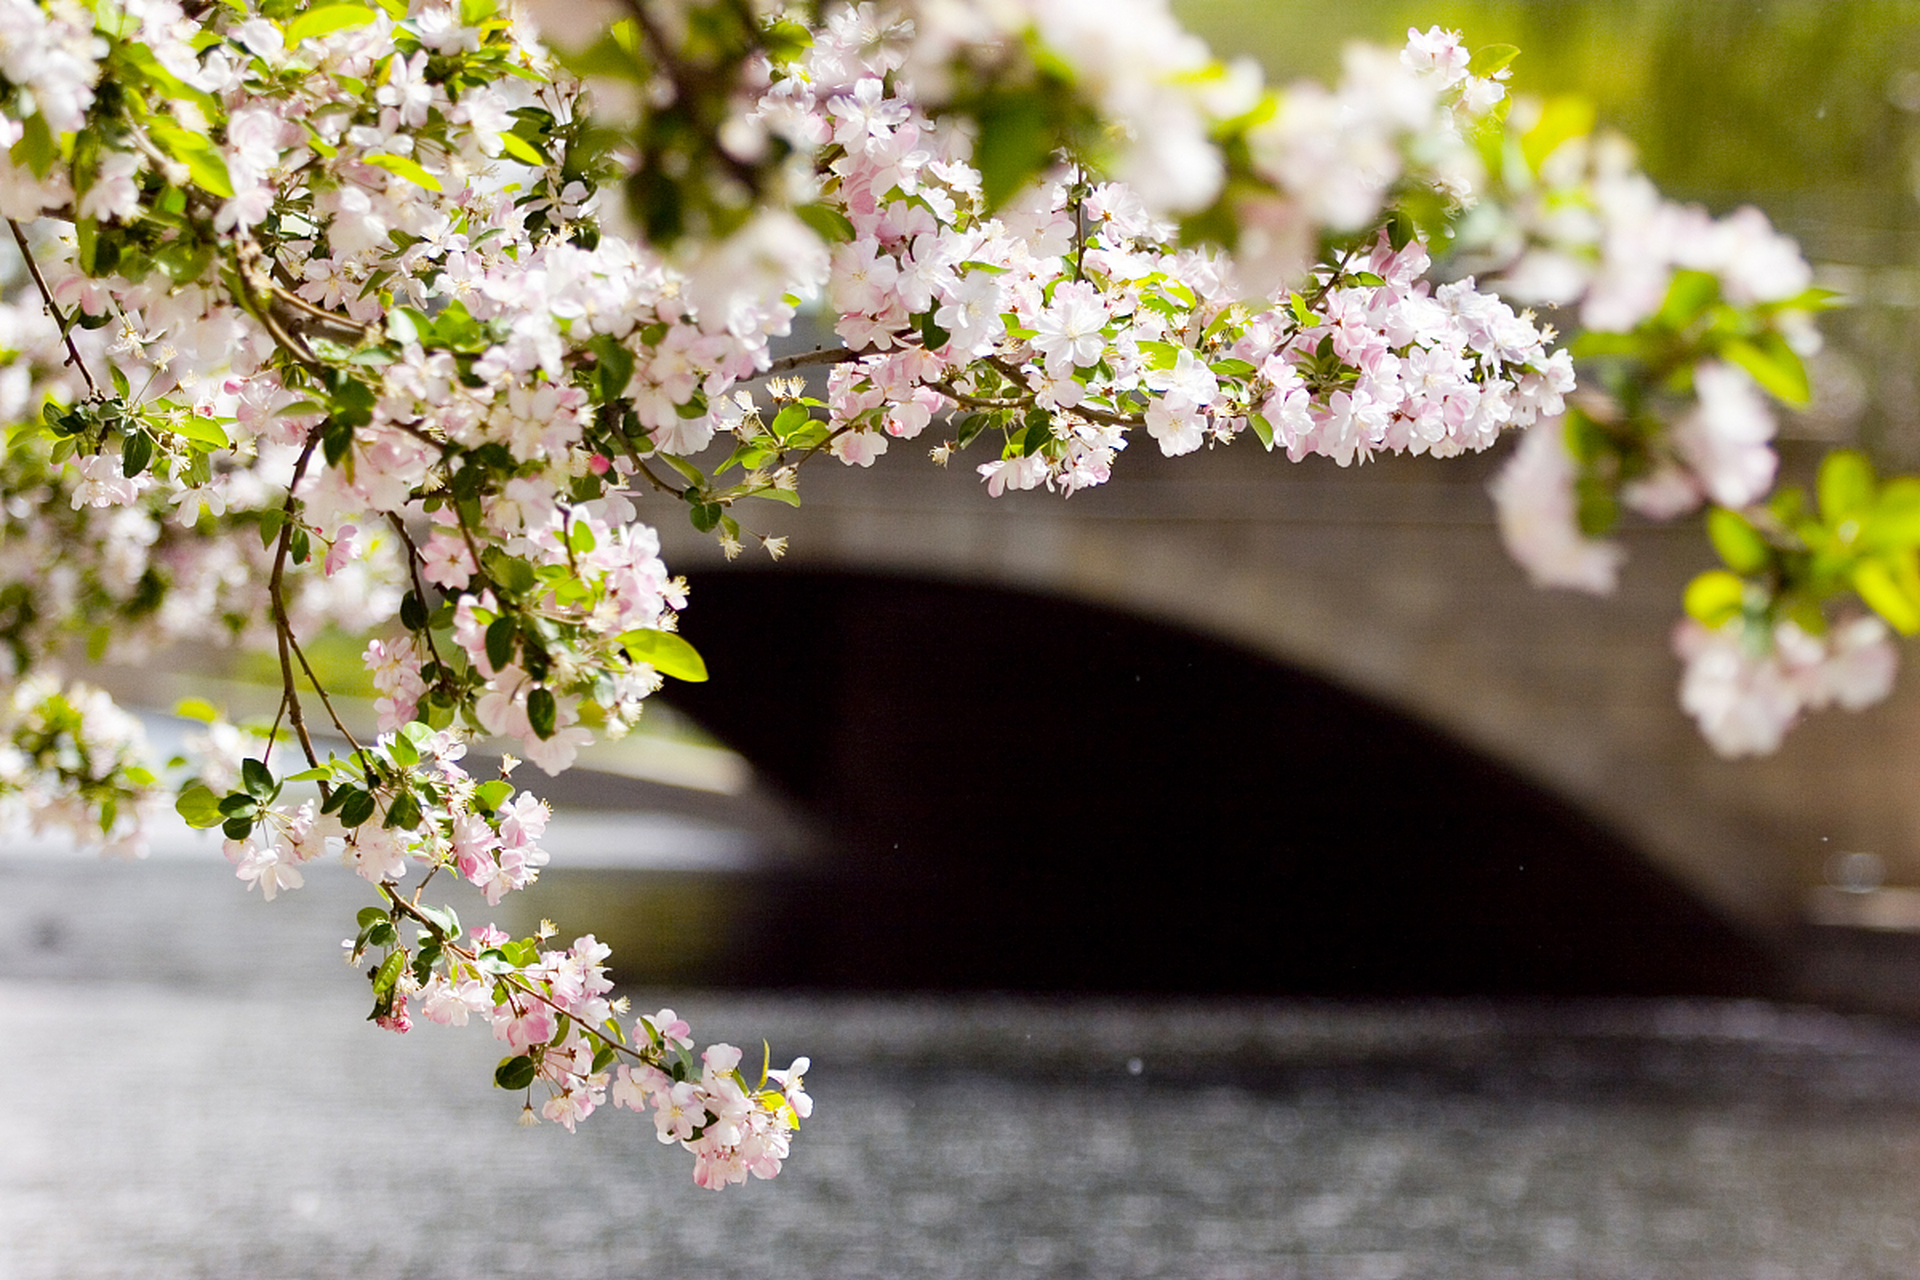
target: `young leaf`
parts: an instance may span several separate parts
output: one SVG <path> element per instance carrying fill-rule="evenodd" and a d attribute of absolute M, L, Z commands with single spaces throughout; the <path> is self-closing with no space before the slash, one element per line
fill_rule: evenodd
<path fill-rule="evenodd" d="M 1708 514 L 1707 521 L 1709 538 L 1727 566 L 1738 574 L 1750 575 L 1760 573 L 1772 560 L 1772 551 L 1757 529 L 1739 513 L 1715 506 Z"/>
<path fill-rule="evenodd" d="M 526 139 L 516 133 L 509 131 L 498 134 L 504 151 L 512 158 L 522 163 L 536 168 L 545 166 L 548 162 L 541 152 Z"/>
<path fill-rule="evenodd" d="M 1877 556 L 1860 561 L 1852 570 L 1851 583 L 1864 602 L 1902 635 L 1912 635 L 1920 631 L 1920 601 L 1902 582 L 1886 558 Z"/>
<path fill-rule="evenodd" d="M 176 812 L 193 828 L 204 829 L 217 825 L 223 820 L 218 801 L 211 790 L 203 785 L 196 784 L 181 792 L 175 803 Z"/>
<path fill-rule="evenodd" d="M 1780 400 L 1794 407 L 1804 407 L 1810 402 L 1811 391 L 1807 373 L 1803 362 L 1778 334 L 1768 332 L 1751 339 L 1733 339 L 1722 346 L 1720 353 L 1747 371 L 1761 387 Z"/>
<path fill-rule="evenodd" d="M 286 26 L 285 43 L 289 50 L 306 40 L 321 37 L 337 31 L 374 22 L 377 15 L 373 9 L 359 4 L 340 3 L 320 6 L 303 13 Z"/>
<path fill-rule="evenodd" d="M 634 660 L 647 663 L 663 674 L 689 682 L 704 682 L 709 678 L 705 663 L 694 647 L 677 634 L 649 629 L 629 631 L 621 636 L 620 642 Z"/>
<path fill-rule="evenodd" d="M 1740 578 L 1724 570 L 1713 570 L 1698 575 L 1687 587 L 1684 598 L 1686 612 L 1705 626 L 1717 628 L 1740 614 L 1745 594 L 1745 585 Z"/>
<path fill-rule="evenodd" d="M 365 162 L 383 169 L 427 190 L 438 192 L 444 190 L 440 180 L 411 159 L 387 153 L 380 153 L 363 156 Z"/>
<path fill-rule="evenodd" d="M 180 718 L 196 720 L 202 723 L 211 724 L 220 718 L 220 713 L 214 705 L 203 699 L 191 697 L 182 700 L 176 704 L 173 714 Z"/>
<path fill-rule="evenodd" d="M 1864 455 L 1852 450 L 1835 450 L 1823 460 L 1816 483 L 1821 517 L 1830 525 L 1837 525 L 1845 519 L 1860 516 L 1873 501 L 1875 485 L 1872 467 Z"/>

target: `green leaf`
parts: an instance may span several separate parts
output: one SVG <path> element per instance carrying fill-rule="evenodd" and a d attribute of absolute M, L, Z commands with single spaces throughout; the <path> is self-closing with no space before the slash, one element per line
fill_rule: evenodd
<path fill-rule="evenodd" d="M 1057 140 L 1049 123 L 1045 101 L 1035 90 L 999 93 L 978 115 L 980 130 L 973 160 L 981 175 L 983 192 L 988 209 L 996 209 L 1047 166 Z"/>
<path fill-rule="evenodd" d="M 938 351 L 946 347 L 951 340 L 951 333 L 936 322 L 934 310 L 930 310 L 921 317 L 920 328 L 923 347 L 930 352 Z"/>
<path fill-rule="evenodd" d="M 1737 512 L 1715 506 L 1707 515 L 1707 528 L 1710 540 L 1726 565 L 1740 575 L 1755 575 L 1766 569 L 1772 561 L 1772 551 L 1763 536 L 1748 520 Z"/>
<path fill-rule="evenodd" d="M 1778 399 L 1794 407 L 1804 407 L 1809 403 L 1811 394 L 1809 380 L 1803 362 L 1778 334 L 1768 332 L 1751 339 L 1734 338 L 1721 345 L 1721 354 L 1747 371 L 1761 387 Z"/>
<path fill-rule="evenodd" d="M 488 626 L 485 637 L 485 649 L 490 664 L 496 672 L 506 667 L 511 663 L 518 635 L 517 625 L 511 617 L 501 616 Z"/>
<path fill-rule="evenodd" d="M 143 474 L 152 458 L 155 443 L 145 431 L 135 431 L 124 439 L 122 447 L 123 474 L 128 480 Z"/>
<path fill-rule="evenodd" d="M 531 167 L 542 168 L 548 163 L 546 157 L 528 141 L 516 133 L 510 131 L 498 134 L 504 151 L 512 158 Z"/>
<path fill-rule="evenodd" d="M 343 826 L 353 828 L 362 825 L 374 815 L 376 807 L 373 797 L 366 791 L 359 788 L 344 789 L 345 796 L 340 808 L 340 820 Z"/>
<path fill-rule="evenodd" d="M 1472 52 L 1468 66 L 1469 74 L 1481 77 L 1490 77 L 1507 68 L 1520 54 L 1520 48 L 1509 44 L 1492 44 Z"/>
<path fill-rule="evenodd" d="M 277 789 L 271 772 L 266 765 L 256 758 L 243 758 L 241 770 L 243 784 L 248 794 L 259 800 L 264 801 L 270 799 Z"/>
<path fill-rule="evenodd" d="M 391 802 L 383 825 L 384 829 L 412 830 L 418 827 L 422 820 L 422 813 L 417 801 L 410 793 L 402 792 Z"/>
<path fill-rule="evenodd" d="M 557 705 L 553 694 L 545 685 L 533 689 L 528 695 L 527 710 L 529 725 L 541 740 L 550 739 L 556 730 Z"/>
<path fill-rule="evenodd" d="M 419 760 L 418 749 L 410 739 L 402 734 L 396 734 L 389 745 L 388 752 L 395 764 L 404 768 L 409 768 L 417 764 Z"/>
<path fill-rule="evenodd" d="M 1176 365 L 1181 348 L 1169 343 L 1158 341 L 1140 341 L 1137 345 L 1142 354 L 1148 356 L 1150 367 L 1157 370 L 1170 370 Z"/>
<path fill-rule="evenodd" d="M 1566 141 L 1590 133 L 1595 125 L 1596 111 L 1594 103 L 1582 97 L 1567 95 L 1550 98 L 1543 107 L 1539 120 L 1521 139 L 1521 150 L 1529 168 L 1537 171 L 1543 161 Z"/>
<path fill-rule="evenodd" d="M 1920 477 L 1895 477 L 1883 486 L 1870 514 L 1865 519 L 1859 542 L 1876 550 L 1920 546 Z"/>
<path fill-rule="evenodd" d="M 494 812 L 512 796 L 515 790 L 511 783 L 503 779 L 495 779 L 479 785 L 475 790 L 475 803 L 477 812 Z"/>
<path fill-rule="evenodd" d="M 689 682 L 704 682 L 709 678 L 706 664 L 693 646 L 677 634 L 651 629 L 642 629 L 625 633 L 620 638 L 620 643 L 634 660 L 647 663 L 665 675 Z"/>
<path fill-rule="evenodd" d="M 254 824 L 254 819 L 246 816 L 236 816 L 226 819 L 222 824 L 222 829 L 225 836 L 230 839 L 239 840 L 245 840 L 251 835 Z"/>
<path fill-rule="evenodd" d="M 855 238 L 855 228 L 848 218 L 836 209 L 821 203 L 809 203 L 795 206 L 794 213 L 823 239 L 830 244 L 850 242 Z"/>
<path fill-rule="evenodd" d="M 258 803 L 256 799 L 244 792 L 232 792 L 222 797 L 218 803 L 218 807 L 223 816 L 229 817 L 249 815 L 257 811 Z"/>
<path fill-rule="evenodd" d="M 444 190 L 440 180 L 409 158 L 386 153 L 364 155 L 362 159 L 367 163 L 383 169 L 427 190 L 438 192 Z"/>
<path fill-rule="evenodd" d="M 373 989 L 376 995 L 384 995 L 393 990 L 405 960 L 405 952 L 396 949 L 388 955 L 373 975 L 372 980 Z"/>
<path fill-rule="evenodd" d="M 357 4 L 340 3 L 319 6 L 302 14 L 287 25 L 285 32 L 285 43 L 289 49 L 307 40 L 324 36 L 337 31 L 374 22 L 377 15 L 371 7 Z"/>
<path fill-rule="evenodd" d="M 218 709 L 208 701 L 195 697 L 180 700 L 174 707 L 173 714 L 178 717 L 210 724 L 221 718 Z"/>
<path fill-rule="evenodd" d="M 1724 570 L 1711 570 L 1696 577 L 1687 587 L 1684 598 L 1686 612 L 1706 626 L 1717 628 L 1741 613 L 1746 587 L 1740 578 Z"/>
<path fill-rule="evenodd" d="M 531 1056 L 523 1054 L 518 1056 L 504 1059 L 496 1067 L 495 1080 L 496 1086 L 512 1092 L 528 1088 L 534 1081 L 537 1069 Z"/>
<path fill-rule="evenodd" d="M 358 929 L 368 929 L 379 923 L 391 920 L 388 913 L 384 908 L 370 906 L 362 909 L 357 913 L 356 921 Z"/>
<path fill-rule="evenodd" d="M 1271 423 L 1262 414 L 1255 413 L 1248 415 L 1248 423 L 1266 450 L 1270 451 L 1273 447 L 1274 434 Z"/>
<path fill-rule="evenodd" d="M 1875 483 L 1871 465 L 1863 454 L 1852 450 L 1836 450 L 1828 455 L 1821 464 L 1817 484 L 1818 503 L 1822 518 L 1831 526 L 1838 526 L 1843 520 L 1859 516 L 1873 502 Z"/>
<path fill-rule="evenodd" d="M 233 197 L 234 191 L 224 159 L 209 138 L 163 120 L 149 120 L 148 131 L 151 137 L 175 159 L 187 167 L 193 182 L 204 190 L 223 199 Z"/>
<path fill-rule="evenodd" d="M 1675 271 L 1668 293 L 1657 318 L 1666 328 L 1682 329 L 1704 312 L 1719 296 L 1718 279 L 1710 273 L 1688 269 Z"/>
<path fill-rule="evenodd" d="M 216 422 L 197 415 L 189 414 L 171 428 L 202 450 L 211 451 L 228 448 L 230 440 L 224 429 Z"/>
<path fill-rule="evenodd" d="M 1609 356 L 1639 356 L 1646 345 L 1645 340 L 1637 333 L 1614 333 L 1602 331 L 1587 331 L 1580 334 L 1574 339 L 1569 348 L 1574 360 L 1585 360 Z"/>
<path fill-rule="evenodd" d="M 175 807 L 177 813 L 192 827 L 198 829 L 210 828 L 222 822 L 223 818 L 218 805 L 218 800 L 210 789 L 200 784 L 195 784 L 182 791 L 176 800 Z"/>
<path fill-rule="evenodd" d="M 790 403 L 781 408 L 774 418 L 769 428 L 776 438 L 783 441 L 810 422 L 810 414 L 805 406 Z"/>
<path fill-rule="evenodd" d="M 30 169 L 37 178 L 44 179 L 60 157 L 59 142 L 42 116 L 36 112 L 22 120 L 23 130 L 22 138 L 11 147 L 10 158 L 15 164 Z"/>
<path fill-rule="evenodd" d="M 420 906 L 419 911 L 436 926 L 447 939 L 457 939 L 461 932 L 461 926 L 457 915 L 451 907 Z"/>
<path fill-rule="evenodd" d="M 1852 585 L 1863 601 L 1903 636 L 1920 632 L 1920 594 L 1912 590 L 1911 573 L 1903 572 L 1884 555 L 1861 560 L 1850 575 Z"/>

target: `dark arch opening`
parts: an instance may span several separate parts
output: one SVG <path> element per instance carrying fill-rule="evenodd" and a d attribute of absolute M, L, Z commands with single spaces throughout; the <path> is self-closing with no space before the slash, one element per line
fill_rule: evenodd
<path fill-rule="evenodd" d="M 699 574 L 683 631 L 708 659 L 712 683 L 674 688 L 673 699 L 750 759 L 825 824 L 828 850 L 812 872 L 784 884 L 758 948 L 776 982 L 854 988 L 1367 995 L 1496 994 L 1764 994 L 1777 990 L 1779 971 L 1769 954 L 1610 831 L 1496 763 L 1416 721 L 1323 679 L 1216 640 L 1088 604 L 976 585 L 817 570 L 731 570 Z"/>

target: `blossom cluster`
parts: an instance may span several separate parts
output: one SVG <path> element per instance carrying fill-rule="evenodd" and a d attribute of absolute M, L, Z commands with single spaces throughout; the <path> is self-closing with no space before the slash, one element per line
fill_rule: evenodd
<path fill-rule="evenodd" d="M 119 708 L 105 692 L 79 682 L 63 683 L 49 672 L 38 672 L 14 683 L 0 707 L 0 830 L 60 831 L 100 847 L 107 854 L 124 857 L 146 857 L 150 826 L 166 808 L 167 796 L 149 765 L 146 737 L 140 722 Z"/>
<path fill-rule="evenodd" d="M 1585 404 L 1586 417 L 1601 429 L 1546 433 L 1519 453 L 1493 488 L 1509 550 L 1538 584 L 1610 592 L 1622 552 L 1602 540 L 1617 505 L 1654 521 L 1690 514 L 1704 502 L 1740 508 L 1764 499 L 1773 486 L 1777 466 L 1768 396 L 1804 402 L 1805 374 L 1799 363 L 1821 345 L 1812 319 L 1825 301 L 1796 245 L 1750 206 L 1716 220 L 1700 207 L 1667 201 L 1631 163 L 1631 150 L 1620 139 L 1577 132 L 1556 141 L 1533 168 L 1511 164 L 1499 177 L 1515 191 L 1464 226 L 1462 252 L 1479 261 L 1502 290 L 1519 300 L 1570 310 L 1587 332 L 1585 350 L 1611 361 L 1605 393 Z M 1607 499 L 1581 522 L 1574 490 L 1582 481 Z M 1554 119 L 1529 119 L 1542 109 L 1529 103 L 1520 124 L 1554 139 Z M 1676 400 L 1667 387 L 1679 374 L 1691 386 Z M 1632 409 L 1636 402 L 1662 399 L 1659 413 Z M 1566 457 L 1547 460 L 1549 433 Z"/>
<path fill-rule="evenodd" d="M 413 721 L 350 757 L 277 779 L 263 761 L 244 756 L 227 768 L 202 759 L 201 780 L 184 788 L 177 808 L 195 826 L 224 828 L 224 852 L 241 879 L 258 886 L 269 901 L 281 890 L 303 886 L 302 866 L 329 852 L 372 884 L 394 884 L 405 877 L 410 866 L 450 872 L 477 888 L 491 905 L 532 883 L 550 859 L 539 843 L 551 813 L 545 803 L 503 779 L 476 780 L 460 763 L 468 748 L 457 735 Z M 287 783 L 326 783 L 322 799 L 280 800 Z M 221 795 L 208 782 L 230 777 L 238 784 Z"/>
<path fill-rule="evenodd" d="M 741 1049 L 717 1043 L 701 1051 L 699 1076 L 693 1076 L 687 1054 L 692 1046 L 689 1028 L 670 1008 L 637 1021 L 634 1040 L 647 1042 L 661 1059 L 620 1066 L 609 1093 L 614 1104 L 640 1112 L 652 1107 L 658 1140 L 663 1144 L 679 1143 L 696 1156 L 695 1182 L 711 1190 L 746 1181 L 749 1175 L 764 1179 L 776 1176 L 790 1151 L 790 1135 L 813 1111 L 812 1099 L 804 1090 L 804 1073 L 811 1067 L 808 1058 L 797 1058 L 786 1071 L 763 1069 L 759 1084 L 750 1088 L 740 1070 Z"/>
<path fill-rule="evenodd" d="M 937 461 L 984 439 L 987 490 L 1098 486 L 1138 430 L 1171 456 L 1252 434 L 1269 449 L 1351 465 L 1383 452 L 1458 455 L 1532 427 L 1499 493 L 1535 577 L 1604 587 L 1618 557 L 1598 543 L 1619 505 L 1657 513 L 1754 503 L 1772 483 L 1771 418 L 1756 388 L 1791 399 L 1810 338 L 1803 263 L 1755 214 L 1719 221 L 1665 204 L 1607 147 L 1509 118 L 1504 66 L 1432 27 L 1395 52 L 1355 50 L 1338 85 L 1267 89 L 1248 64 L 1220 65 L 1152 0 L 836 5 L 812 22 L 729 3 L 502 7 L 490 0 L 184 6 L 176 0 L 0 0 L 0 196 L 26 275 L 0 311 L 0 653 L 16 675 L 75 632 L 104 653 L 213 632 L 276 655 L 282 705 L 255 758 L 221 725 L 174 806 L 193 826 L 221 828 L 236 875 L 272 899 L 334 852 L 377 888 L 349 954 L 382 954 L 370 977 L 380 1026 L 483 1017 L 512 1050 L 495 1082 L 550 1090 L 542 1115 L 571 1127 L 604 1102 L 647 1111 L 712 1187 L 777 1173 L 807 1102 L 800 1063 L 748 1087 L 735 1049 L 716 1044 L 695 1061 L 670 1010 L 624 1034 L 606 997 L 605 949 L 588 936 L 559 953 L 485 929 L 464 940 L 453 912 L 399 892 L 411 869 L 449 872 L 494 904 L 538 875 L 546 807 L 461 765 L 469 739 L 492 734 L 551 775 L 600 734 L 625 732 L 665 679 L 705 679 L 700 656 L 675 633 L 687 587 L 668 572 L 639 504 L 660 503 L 737 553 L 746 537 L 747 500 L 797 504 L 801 467 L 822 455 L 869 467 L 891 442 L 935 432 Z M 96 695 L 19 683 L 0 792 L 136 852 L 159 780 L 129 762 L 136 735 Z M 1797 598 L 1807 619 L 1852 589 L 1882 616 L 1901 615 L 1908 496 L 1889 487 L 1875 542 Z M 362 746 L 337 713 L 304 647 L 328 624 L 364 633 L 378 735 Z M 1572 402 L 1574 353 L 1512 300 L 1565 306 L 1628 341 L 1594 349 L 1607 395 Z M 1803 673 L 1868 665 L 1871 636 L 1801 633 L 1834 657 L 1794 662 L 1798 705 L 1858 701 L 1873 681 Z M 1785 573 L 1799 543 L 1853 536 L 1782 510 L 1733 569 L 1735 597 Z M 840 347 L 774 356 L 802 306 L 830 306 Z M 1687 698 L 1732 725 L 1763 680 L 1743 673 Z M 322 717 L 350 749 L 322 755 L 312 731 Z M 1732 627 L 1717 579 L 1702 626 Z"/>
<path fill-rule="evenodd" d="M 552 928 L 544 923 L 538 937 L 516 940 L 490 924 L 464 937 L 451 912 L 422 909 L 396 896 L 391 910 L 369 908 L 360 913 L 361 933 L 344 944 L 355 964 L 376 947 L 385 953 L 370 975 L 376 994 L 375 1022 L 402 1034 L 412 1028 L 412 1004 L 431 1022 L 454 1027 L 482 1019 L 511 1053 L 495 1069 L 496 1084 L 516 1091 L 542 1085 L 548 1095 L 536 1114 L 530 1097 L 522 1112 L 522 1123 L 557 1122 L 571 1131 L 604 1103 L 652 1115 L 662 1144 L 679 1143 L 695 1156 L 694 1182 L 710 1189 L 777 1175 L 790 1151 L 791 1135 L 813 1110 L 803 1082 L 809 1061 L 801 1057 L 784 1072 L 763 1067 L 758 1084 L 749 1086 L 739 1069 L 741 1049 L 717 1042 L 702 1051 L 696 1071 L 690 1027 L 669 1008 L 635 1019 L 630 1040 L 618 1020 L 627 1002 L 607 999 L 613 988 L 604 964 L 611 950 L 587 934 L 562 951 L 539 947 Z M 424 925 L 411 949 L 401 942 L 396 925 L 408 917 Z"/>
<path fill-rule="evenodd" d="M 1807 711 L 1834 705 L 1855 711 L 1882 700 L 1890 692 L 1898 663 L 1888 628 L 1877 617 L 1861 617 L 1815 637 L 1788 619 L 1774 626 L 1771 635 L 1748 640 L 1742 628 L 1710 628 L 1691 618 L 1677 624 L 1673 648 L 1687 664 L 1680 691 L 1681 703 L 1719 754 L 1732 757 L 1773 753 L 1789 728 Z"/>

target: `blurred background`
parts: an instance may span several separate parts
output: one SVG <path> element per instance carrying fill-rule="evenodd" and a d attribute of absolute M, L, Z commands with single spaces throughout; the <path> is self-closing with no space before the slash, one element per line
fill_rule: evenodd
<path fill-rule="evenodd" d="M 134 867 L 27 842 L 0 853 L 0 1149 L 0 1278 L 96 1275 L 1520 1276 L 1898 1276 L 1920 1265 L 1920 685 L 1909 673 L 1885 706 L 1809 720 L 1767 761 L 1718 761 L 1679 710 L 1669 639 L 1684 582 L 1713 558 L 1695 532 L 1630 525 L 1628 574 L 1614 600 L 1534 592 L 1500 550 L 1485 484 L 1503 456 L 1340 468 L 1237 448 L 1171 461 L 1136 446 L 1103 490 L 988 498 L 965 458 L 943 473 L 902 443 L 871 472 L 810 474 L 802 509 L 743 513 L 758 532 L 790 536 L 789 564 L 724 563 L 712 543 L 659 512 L 669 562 L 694 584 L 684 629 L 715 673 L 711 685 L 672 687 L 641 731 L 559 780 L 515 778 L 555 800 L 554 868 L 497 918 L 523 932 L 543 917 L 607 940 L 640 1009 L 672 1004 L 705 1037 L 811 1055 L 818 1110 L 780 1181 L 712 1197 L 688 1182 L 689 1160 L 624 1113 L 593 1116 L 579 1136 L 514 1127 L 517 1102 L 488 1087 L 496 1047 L 474 1028 L 387 1035 L 360 1021 L 365 979 L 331 960 L 366 894 L 338 868 L 268 906 L 245 894 L 211 842 L 183 834 Z M 1222 54 L 1257 56 L 1275 80 L 1336 75 L 1342 44 L 1438 23 L 1519 48 L 1516 93 L 1591 95 L 1668 195 L 1724 212 L 1758 203 L 1855 306 L 1828 319 L 1812 408 L 1782 420 L 1784 475 L 1803 480 L 1824 448 L 1857 444 L 1886 468 L 1919 469 L 1920 3 L 1312 3 L 1194 0 L 1180 11 Z M 169 739 L 173 699 L 208 688 L 236 715 L 273 710 L 249 667 L 201 656 L 99 674 Z M 359 639 L 321 646 L 349 680 Z"/>

